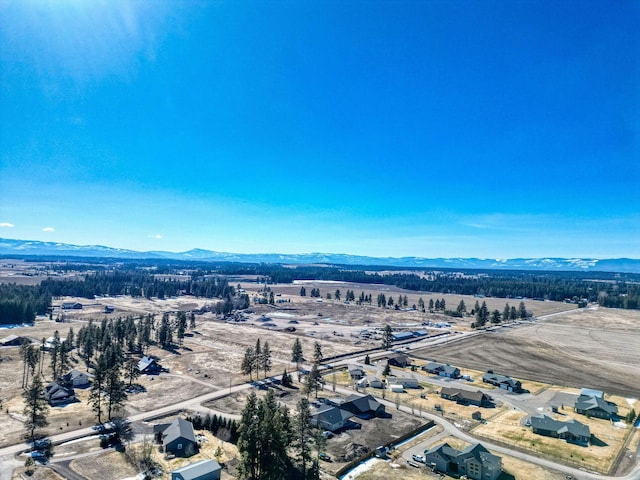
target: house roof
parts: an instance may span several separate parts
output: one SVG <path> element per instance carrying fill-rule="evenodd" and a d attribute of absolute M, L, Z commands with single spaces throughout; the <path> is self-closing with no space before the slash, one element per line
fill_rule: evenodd
<path fill-rule="evenodd" d="M 88 378 L 92 378 L 95 376 L 87 372 L 83 372 L 73 369 L 75 370 L 72 370 L 63 377 L 67 380 L 71 380 L 71 381 L 79 377 L 83 376 Z"/>
<path fill-rule="evenodd" d="M 604 394 L 603 391 L 591 389 L 589 388 L 582 388 L 581 391 L 580 395 L 591 396 L 595 397 L 604 398 Z"/>
<path fill-rule="evenodd" d="M 148 367 L 154 363 L 158 363 L 155 360 L 147 356 L 143 356 L 138 363 L 138 370 L 143 371 L 148 368 Z"/>
<path fill-rule="evenodd" d="M 388 383 L 391 384 L 418 384 L 418 380 L 416 378 L 410 377 L 398 377 L 392 376 L 387 378 Z"/>
<path fill-rule="evenodd" d="M 442 387 L 441 391 L 441 395 L 446 395 L 452 397 L 480 402 L 484 400 L 489 400 L 492 398 L 490 396 L 480 391 L 472 391 L 451 387 Z"/>
<path fill-rule="evenodd" d="M 425 370 L 430 371 L 442 371 L 448 374 L 452 374 L 460 371 L 458 368 L 450 365 L 436 362 L 431 362 L 422 368 Z"/>
<path fill-rule="evenodd" d="M 517 387 L 520 383 L 519 381 L 515 380 L 508 376 L 497 374 L 491 373 L 487 373 L 483 375 L 483 380 L 489 380 L 498 383 L 505 383 L 512 387 Z"/>
<path fill-rule="evenodd" d="M 411 359 L 408 356 L 399 354 L 400 355 L 395 355 L 388 357 L 388 361 L 392 361 L 391 360 L 395 361 L 399 363 L 411 363 Z"/>
<path fill-rule="evenodd" d="M 55 382 L 50 382 L 45 388 L 45 393 L 49 400 L 60 400 L 73 397 L 75 394 L 73 389 L 67 388 Z"/>
<path fill-rule="evenodd" d="M 164 438 L 163 440 L 163 444 L 168 444 L 179 438 L 185 439 L 195 443 L 196 441 L 192 423 L 182 418 L 177 418 L 170 423 L 163 433 Z"/>
<path fill-rule="evenodd" d="M 600 409 L 606 412 L 610 415 L 616 415 L 618 412 L 618 407 L 613 403 L 605 401 L 603 398 L 594 396 L 580 395 L 576 401 L 575 405 L 575 409 L 587 411 L 596 409 Z"/>
<path fill-rule="evenodd" d="M 196 479 L 204 475 L 221 470 L 221 467 L 216 460 L 202 460 L 197 462 L 189 464 L 178 469 L 172 471 L 172 474 L 179 474 L 185 480 L 191 480 Z"/>
<path fill-rule="evenodd" d="M 360 413 L 377 412 L 382 405 L 372 396 L 368 395 L 363 396 L 355 394 L 348 396 L 342 404 L 341 407 L 352 408 Z"/>
<path fill-rule="evenodd" d="M 447 442 L 441 445 L 425 451 L 425 456 L 437 453 L 449 461 L 458 464 L 463 463 L 473 458 L 482 464 L 495 463 L 501 463 L 501 457 L 491 454 L 485 447 L 480 444 L 471 445 L 461 451 L 452 448 Z"/>
<path fill-rule="evenodd" d="M 325 422 L 331 424 L 338 424 L 343 422 L 353 416 L 353 414 L 338 407 L 327 405 L 325 405 L 318 410 L 312 417 L 319 421 Z"/>
<path fill-rule="evenodd" d="M 392 333 L 393 340 L 402 340 L 406 339 L 413 338 L 413 332 L 396 332 Z"/>
<path fill-rule="evenodd" d="M 544 415 L 542 416 L 535 416 L 531 417 L 531 424 L 532 428 L 548 431 L 556 432 L 557 434 L 568 433 L 577 437 L 590 437 L 591 433 L 589 427 L 574 419 L 567 422 L 558 421 L 550 417 Z"/>

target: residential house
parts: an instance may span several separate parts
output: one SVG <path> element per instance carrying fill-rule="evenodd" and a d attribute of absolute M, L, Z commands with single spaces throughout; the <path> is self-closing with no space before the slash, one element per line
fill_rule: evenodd
<path fill-rule="evenodd" d="M 460 477 L 464 475 L 468 478 L 474 480 L 496 480 L 500 475 L 502 471 L 502 464 L 501 457 L 492 454 L 484 447 L 480 444 L 472 445 L 461 451 L 455 449 L 446 443 L 430 449 L 424 452 L 424 456 L 426 465 L 431 467 L 435 470 L 453 476 Z"/>
<path fill-rule="evenodd" d="M 512 379 L 511 377 L 497 374 L 495 374 L 491 371 L 490 371 L 483 375 L 482 379 L 484 383 L 488 383 L 492 385 L 496 386 L 502 389 L 513 392 L 518 393 L 522 392 L 522 386 L 520 381 Z"/>
<path fill-rule="evenodd" d="M 221 467 L 216 460 L 203 460 L 186 465 L 171 472 L 171 480 L 219 480 L 221 477 Z"/>
<path fill-rule="evenodd" d="M 198 448 L 192 423 L 182 418 L 177 418 L 169 424 L 160 424 L 154 426 L 154 432 L 156 435 L 156 440 L 163 445 L 164 451 L 182 457 L 189 457 L 197 453 Z"/>
<path fill-rule="evenodd" d="M 530 421 L 533 433 L 558 438 L 577 443 L 588 443 L 591 438 L 590 428 L 574 419 L 566 422 L 558 421 L 550 417 L 544 415 L 542 416 L 533 416 Z"/>
<path fill-rule="evenodd" d="M 435 362 L 430 362 L 422 367 L 422 371 L 423 370 L 431 374 L 437 375 L 445 377 L 452 378 L 456 379 L 461 377 L 461 373 L 459 368 L 446 364 Z"/>
<path fill-rule="evenodd" d="M 348 397 L 340 404 L 340 408 L 348 411 L 360 418 L 365 419 L 378 416 L 386 416 L 385 407 L 380 403 L 371 395 L 363 395 L 353 394 Z"/>
<path fill-rule="evenodd" d="M 604 400 L 603 396 L 584 395 L 580 395 L 577 399 L 574 406 L 576 412 L 591 417 L 601 418 L 610 420 L 618 415 L 618 408 L 615 403 Z"/>
<path fill-rule="evenodd" d="M 348 420 L 354 415 L 351 412 L 344 410 L 339 407 L 330 405 L 323 405 L 316 413 L 312 414 L 310 422 L 312 426 L 333 432 L 334 432 L 343 428 L 348 424 Z"/>
<path fill-rule="evenodd" d="M 357 382 L 357 386 L 360 387 L 368 387 L 380 389 L 384 388 L 384 385 L 382 381 L 378 378 L 374 376 L 368 376 L 361 379 Z"/>
<path fill-rule="evenodd" d="M 403 385 L 399 384 L 390 384 L 389 388 L 392 393 L 403 393 L 405 390 Z"/>
<path fill-rule="evenodd" d="M 158 362 L 150 357 L 144 356 L 138 363 L 138 369 L 142 374 L 155 375 L 159 374 L 162 370 L 162 368 Z"/>
<path fill-rule="evenodd" d="M 90 386 L 90 379 L 94 376 L 88 373 L 76 370 L 72 370 L 65 375 L 61 376 L 61 381 L 67 386 L 75 388 L 85 388 Z"/>
<path fill-rule="evenodd" d="M 411 360 L 408 356 L 404 355 L 396 355 L 388 358 L 387 362 L 390 366 L 401 367 L 399 368 L 404 368 L 410 365 L 411 364 Z"/>
<path fill-rule="evenodd" d="M 0 340 L 0 346 L 20 346 L 24 343 L 31 343 L 31 339 L 27 337 L 20 336 L 12 334 Z"/>
<path fill-rule="evenodd" d="M 67 303 L 62 303 L 62 309 L 65 310 L 70 310 L 75 309 L 73 310 L 78 310 L 83 308 L 82 304 L 78 302 L 65 302 Z"/>
<path fill-rule="evenodd" d="M 415 389 L 420 388 L 417 378 L 403 377 L 398 377 L 392 376 L 385 379 L 389 385 L 401 385 L 405 388 L 413 388 Z"/>
<path fill-rule="evenodd" d="M 357 380 L 361 379 L 366 376 L 365 375 L 365 371 L 361 366 L 357 365 L 349 365 L 348 368 L 348 372 L 352 380 Z"/>
<path fill-rule="evenodd" d="M 73 389 L 63 386 L 56 382 L 51 382 L 44 388 L 44 397 L 50 406 L 54 406 L 65 405 L 71 403 L 78 402 Z"/>
<path fill-rule="evenodd" d="M 456 403 L 464 405 L 473 405 L 483 407 L 488 407 L 493 406 L 492 399 L 490 396 L 480 391 L 470 391 L 453 387 L 442 387 L 440 394 L 441 398 L 456 401 Z"/>

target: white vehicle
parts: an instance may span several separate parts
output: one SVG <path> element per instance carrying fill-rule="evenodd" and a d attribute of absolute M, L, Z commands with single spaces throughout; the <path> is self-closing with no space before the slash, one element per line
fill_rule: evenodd
<path fill-rule="evenodd" d="M 420 455 L 413 454 L 412 457 L 413 460 L 420 463 L 424 463 L 424 457 Z"/>

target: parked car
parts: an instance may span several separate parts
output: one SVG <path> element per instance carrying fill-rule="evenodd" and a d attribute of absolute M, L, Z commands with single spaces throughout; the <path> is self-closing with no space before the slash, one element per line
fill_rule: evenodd
<path fill-rule="evenodd" d="M 326 438 L 328 439 L 333 437 L 335 435 L 330 431 L 324 431 L 322 435 Z"/>
<path fill-rule="evenodd" d="M 420 455 L 413 454 L 412 457 L 413 460 L 420 463 L 425 463 L 424 457 Z"/>
<path fill-rule="evenodd" d="M 319 453 L 318 457 L 322 460 L 327 461 L 325 462 L 330 462 L 331 460 L 330 456 L 323 452 Z"/>

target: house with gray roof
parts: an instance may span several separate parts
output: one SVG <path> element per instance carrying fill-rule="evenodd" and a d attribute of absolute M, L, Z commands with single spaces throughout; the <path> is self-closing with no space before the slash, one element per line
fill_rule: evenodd
<path fill-rule="evenodd" d="M 194 455 L 198 450 L 198 446 L 196 441 L 192 423 L 182 418 L 177 418 L 169 424 L 158 425 L 154 426 L 154 433 L 156 433 L 158 439 L 162 444 L 165 452 L 170 453 L 182 457 L 188 457 Z"/>
<path fill-rule="evenodd" d="M 0 346 L 20 346 L 24 343 L 31 343 L 31 341 L 28 337 L 20 336 L 12 334 L 4 338 L 0 339 Z"/>
<path fill-rule="evenodd" d="M 148 356 L 144 356 L 139 360 L 138 365 L 138 369 L 141 374 L 155 375 L 159 374 L 162 370 L 162 368 L 158 362 L 154 359 Z"/>
<path fill-rule="evenodd" d="M 431 374 L 455 379 L 461 377 L 461 373 L 459 368 L 446 364 L 435 362 L 430 362 L 422 367 L 422 371 L 423 370 Z"/>
<path fill-rule="evenodd" d="M 378 377 L 372 376 L 366 376 L 358 381 L 357 383 L 358 387 L 368 387 L 380 389 L 384 388 L 384 384 L 383 383 Z"/>
<path fill-rule="evenodd" d="M 493 406 L 492 398 L 488 395 L 480 391 L 471 391 L 453 387 L 442 387 L 440 394 L 441 398 L 442 398 L 454 401 L 459 404 L 466 405 L 473 405 L 481 407 L 489 407 Z"/>
<path fill-rule="evenodd" d="M 394 366 L 402 368 L 404 368 L 410 365 L 412 361 L 411 360 L 408 356 L 399 354 L 400 355 L 395 355 L 388 358 L 387 362 L 390 366 Z"/>
<path fill-rule="evenodd" d="M 371 395 L 363 395 L 353 394 L 348 397 L 339 405 L 341 409 L 348 411 L 359 418 L 366 419 L 378 416 L 386 416 L 385 406 L 380 403 Z"/>
<path fill-rule="evenodd" d="M 544 415 L 542 416 L 533 416 L 530 420 L 533 433 L 558 438 L 577 443 L 588 443 L 591 438 L 590 428 L 574 419 L 566 422 L 558 421 L 548 416 Z"/>
<path fill-rule="evenodd" d="M 56 382 L 51 382 L 44 388 L 44 397 L 50 406 L 58 406 L 78 402 L 78 400 L 73 389 L 64 386 Z"/>
<path fill-rule="evenodd" d="M 502 466 L 501 457 L 492 454 L 484 447 L 480 444 L 472 445 L 461 451 L 455 449 L 446 443 L 439 446 L 424 451 L 424 456 L 426 465 L 434 470 L 450 475 L 458 477 L 465 475 L 467 478 L 475 480 L 496 480 L 500 475 L 502 471 Z"/>
<path fill-rule="evenodd" d="M 216 460 L 202 460 L 184 466 L 171 472 L 171 480 L 219 480 L 221 477 L 221 467 Z"/>
<path fill-rule="evenodd" d="M 361 379 L 366 376 L 365 375 L 365 371 L 361 366 L 357 365 L 349 365 L 348 367 L 348 371 L 349 375 L 352 380 L 357 380 Z"/>
<path fill-rule="evenodd" d="M 508 391 L 518 393 L 522 392 L 522 386 L 520 381 L 512 379 L 511 377 L 494 373 L 490 371 L 483 375 L 482 379 L 484 383 L 488 383 L 495 386 Z"/>
<path fill-rule="evenodd" d="M 618 415 L 618 408 L 615 403 L 606 401 L 603 397 L 590 395 L 580 395 L 577 399 L 574 406 L 576 412 L 591 417 L 601 418 L 610 420 Z"/>
<path fill-rule="evenodd" d="M 351 412 L 344 410 L 339 407 L 330 405 L 323 405 L 313 414 L 311 416 L 310 422 L 312 426 L 334 432 L 343 428 L 347 425 L 349 420 L 354 415 Z"/>
<path fill-rule="evenodd" d="M 90 386 L 90 379 L 94 377 L 93 375 L 86 372 L 82 372 L 74 369 L 69 372 L 61 377 L 61 381 L 67 386 L 78 388 L 85 388 Z"/>

